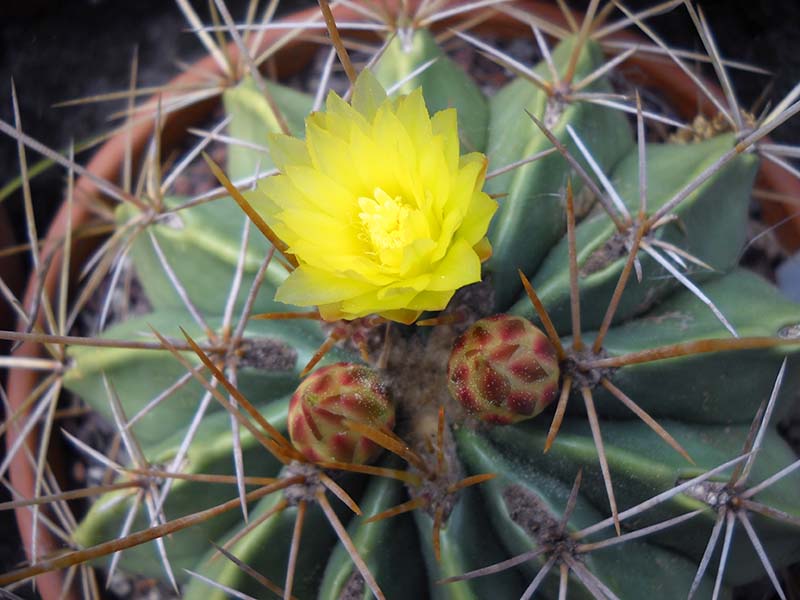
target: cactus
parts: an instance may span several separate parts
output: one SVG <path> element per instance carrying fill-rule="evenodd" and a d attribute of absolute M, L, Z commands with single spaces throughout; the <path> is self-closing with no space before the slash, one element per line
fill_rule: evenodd
<path fill-rule="evenodd" d="M 3 585 L 76 564 L 88 582 L 88 563 L 168 581 L 184 598 L 221 598 L 230 593 L 307 598 L 622 598 L 732 597 L 734 587 L 767 576 L 783 598 L 778 572 L 800 553 L 800 462 L 775 429 L 776 416 L 787 412 L 800 378 L 800 309 L 760 277 L 735 265 L 745 242 L 747 208 L 766 135 L 800 109 L 793 97 L 761 121 L 748 122 L 737 105 L 719 107 L 731 126 L 703 140 L 659 139 L 648 123 L 677 124 L 641 105 L 638 92 L 619 100 L 607 73 L 623 60 L 605 56 L 603 28 L 593 27 L 597 1 L 575 32 L 551 25 L 555 46 L 547 46 L 542 18 L 511 7 L 506 13 L 531 25 L 541 64 L 523 64 L 468 30 L 482 6 L 400 3 L 386 19 L 385 46 L 357 73 L 326 0 L 319 3 L 351 88 L 347 96 L 329 95 L 324 107 L 312 95 L 263 78 L 250 57 L 227 63 L 236 82 L 222 93 L 229 136 L 224 168 L 205 157 L 222 188 L 199 197 L 171 196 L 161 183 L 158 151 L 146 162 L 141 195 L 109 184 L 122 199 L 114 214 L 116 232 L 98 256 L 90 283 L 111 272 L 112 292 L 125 268 L 132 268 L 152 308 L 149 313 L 118 320 L 93 336 L 65 338 L 64 322 L 48 336 L 36 330 L 4 337 L 51 345 L 58 363 L 23 421 L 51 425 L 57 391 L 63 385 L 114 424 L 125 455 L 107 458 L 71 437 L 71 442 L 114 472 L 115 481 L 82 491 L 97 498 L 79 524 L 72 524 L 55 482 L 40 475 L 36 495 L 58 505 L 71 548 L 50 560 L 35 552 L 31 565 L 0 576 Z M 455 37 L 515 74 L 488 98 L 439 44 L 432 28 L 446 16 L 460 19 Z M 715 66 L 725 74 L 702 16 L 687 4 Z M 241 50 L 247 44 L 221 1 L 218 15 Z M 21 500 L 6 507 L 34 506 L 47 501 Z M 366 4 L 355 14 L 378 18 Z M 222 52 L 205 30 L 204 44 Z M 641 18 L 619 7 L 646 32 Z M 29 140 L 4 124 L 23 146 Z"/>

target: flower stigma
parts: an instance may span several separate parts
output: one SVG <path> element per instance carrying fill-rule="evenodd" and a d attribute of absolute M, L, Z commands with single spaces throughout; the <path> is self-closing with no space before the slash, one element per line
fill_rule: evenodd
<path fill-rule="evenodd" d="M 409 228 L 409 209 L 402 201 L 401 196 L 391 197 L 379 187 L 374 190 L 373 198 L 361 197 L 357 201 L 360 209 L 359 217 L 375 253 L 379 256 L 382 263 L 386 264 L 391 261 L 390 250 L 395 250 L 410 242 L 412 234 Z"/>

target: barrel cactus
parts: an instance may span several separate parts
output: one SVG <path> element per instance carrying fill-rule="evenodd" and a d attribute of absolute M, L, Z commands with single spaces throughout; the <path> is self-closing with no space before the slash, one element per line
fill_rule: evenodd
<path fill-rule="evenodd" d="M 284 596 L 302 598 L 727 598 L 736 586 L 767 576 L 783 598 L 777 572 L 800 554 L 800 462 L 775 429 L 776 416 L 787 412 L 800 378 L 800 309 L 759 276 L 738 267 L 762 138 L 799 108 L 789 101 L 766 119 L 747 125 L 738 109 L 722 131 L 659 135 L 673 121 L 643 108 L 636 89 L 619 97 L 608 75 L 617 64 L 589 34 L 598 2 L 575 31 L 551 26 L 552 47 L 544 40 L 540 18 L 510 7 L 507 14 L 531 23 L 542 63 L 524 65 L 466 28 L 481 6 L 464 5 L 459 38 L 514 74 L 489 96 L 445 52 L 430 29 L 444 10 L 436 1 L 394 7 L 381 51 L 356 70 L 332 18 L 326 21 L 350 82 L 347 94 L 330 93 L 323 105 L 310 94 L 266 80 L 243 60 L 244 79 L 222 93 L 228 131 L 226 165 L 207 160 L 225 192 L 198 199 L 167 195 L 145 184 L 141 203 L 121 203 L 115 213 L 119 235 L 151 310 L 114 323 L 97 335 L 111 346 L 101 351 L 77 341 L 68 351 L 62 383 L 115 425 L 126 455 L 105 459 L 121 486 L 102 492 L 72 533 L 72 551 L 1 577 L 3 584 L 108 555 L 107 568 L 167 580 L 185 598 Z M 718 57 L 701 15 L 697 25 L 713 59 Z"/>

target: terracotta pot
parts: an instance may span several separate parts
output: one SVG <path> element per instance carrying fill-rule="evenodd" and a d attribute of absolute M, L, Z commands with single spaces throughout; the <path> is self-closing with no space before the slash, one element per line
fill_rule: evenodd
<path fill-rule="evenodd" d="M 42 255 L 55 254 L 44 281 L 46 293 L 52 296 L 56 293 L 61 265 L 60 246 L 70 217 L 74 228 L 85 224 L 91 219 L 90 200 L 103 196 L 96 185 L 85 176 L 76 181 L 76 200 L 68 216 L 69 206 L 63 204 L 46 235 Z M 695 117 L 698 105 L 694 84 L 677 66 L 660 58 L 648 56 L 635 56 L 622 65 L 634 67 L 647 79 L 649 86 L 659 88 L 685 119 Z M 218 99 L 211 99 L 166 116 L 163 125 L 163 144 L 165 155 L 185 134 L 186 129 L 203 122 L 218 104 Z M 120 134 L 108 140 L 96 153 L 86 167 L 95 175 L 113 181 L 118 179 L 125 154 L 127 134 Z M 286 45 L 275 60 L 280 75 L 288 75 L 305 67 L 312 56 L 316 43 L 298 38 Z M 776 166 L 764 163 L 759 174 L 761 187 L 786 195 L 800 197 L 800 183 Z M 497 12 L 475 27 L 478 32 L 511 37 L 530 36 L 530 27 L 508 16 Z M 9 373 L 8 394 L 12 411 L 21 405 L 37 383 L 38 373 L 15 368 Z M 11 482 L 23 497 L 33 497 L 35 474 L 27 460 L 15 460 L 10 467 Z M 169 85 L 183 86 L 201 83 L 207 72 L 222 74 L 211 56 L 197 62 L 194 68 L 175 78 Z M 50 573 L 37 577 L 37 587 L 44 600 L 54 600 L 63 596 L 63 582 L 61 573 Z M 514 5 L 532 11 L 558 24 L 565 23 L 560 10 L 549 2 L 522 0 Z M 132 129 L 134 159 L 141 156 L 153 131 L 153 119 L 145 119 Z M 32 519 L 29 509 L 16 509 L 16 516 L 26 551 L 30 556 Z M 782 241 L 791 251 L 800 247 L 800 220 L 778 231 Z M 769 223 L 777 222 L 791 213 L 791 207 L 781 203 L 764 202 L 764 213 Z M 39 549 L 44 554 L 57 550 L 58 545 L 43 527 L 39 529 Z M 339 5 L 334 12 L 338 20 L 355 21 L 364 19 L 362 14 Z M 24 343 L 16 350 L 15 356 L 41 356 L 39 344 Z M 30 280 L 26 288 L 25 305 L 31 307 L 37 281 Z M 270 30 L 264 35 L 263 44 L 265 48 L 275 42 L 283 34 Z M 292 15 L 292 21 L 304 20 L 319 12 L 314 8 Z M 436 23 L 436 29 L 450 28 L 458 17 Z M 38 436 L 34 431 L 25 442 L 32 450 L 36 447 Z M 17 436 L 11 429 L 6 436 L 7 448 L 11 447 Z M 701 102 L 700 110 L 711 115 L 713 107 L 710 102 Z M 641 41 L 641 37 L 622 32 L 617 38 Z M 74 255 L 77 263 L 89 247 L 76 248 Z M 234 59 L 238 56 L 238 49 L 232 43 L 228 49 Z M 368 37 L 372 34 L 361 31 L 359 35 Z M 721 95 L 717 87 L 709 85 Z"/>

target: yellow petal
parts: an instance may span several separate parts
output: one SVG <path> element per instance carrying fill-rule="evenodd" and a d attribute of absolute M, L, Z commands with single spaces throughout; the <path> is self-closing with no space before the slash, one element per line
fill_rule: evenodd
<path fill-rule="evenodd" d="M 460 238 L 453 241 L 444 258 L 438 263 L 427 287 L 430 291 L 443 291 L 454 290 L 469 284 L 480 281 L 480 260 L 473 250 L 471 245 L 464 240 Z"/>
<path fill-rule="evenodd" d="M 381 311 L 377 314 L 389 320 L 397 322 L 402 324 L 409 325 L 415 322 L 423 311 L 419 310 L 400 309 L 396 310 Z"/>
<path fill-rule="evenodd" d="M 369 121 L 372 120 L 376 112 L 386 99 L 386 92 L 378 81 L 369 69 L 364 69 L 359 75 L 353 89 L 352 102 L 352 106 Z"/>
<path fill-rule="evenodd" d="M 305 203 L 303 196 L 294 186 L 289 178 L 283 174 L 278 174 L 273 176 L 259 180 L 254 198 L 253 206 L 267 220 L 274 217 L 281 209 L 301 205 Z M 245 198 L 250 199 L 250 192 L 244 192 Z"/>
<path fill-rule="evenodd" d="M 319 304 L 317 308 L 323 320 L 330 322 L 342 319 L 352 319 L 357 318 L 361 315 L 351 315 L 342 311 L 340 302 L 335 303 Z"/>
<path fill-rule="evenodd" d="M 343 227 L 340 220 L 319 211 L 304 209 L 284 210 L 277 214 L 276 218 L 287 227 L 291 229 L 299 239 L 307 242 L 306 249 L 317 248 L 324 252 L 329 252 L 335 249 L 337 253 L 359 254 L 364 252 L 364 244 L 358 240 L 354 231 L 348 227 Z M 326 231 L 326 236 L 315 236 L 312 232 Z M 294 243 L 284 240 L 291 247 L 295 247 Z"/>
<path fill-rule="evenodd" d="M 399 270 L 399 276 L 405 278 L 417 276 L 430 270 L 431 260 L 430 256 L 437 245 L 430 239 L 418 239 L 404 248 L 402 259 Z"/>
<path fill-rule="evenodd" d="M 277 301 L 300 306 L 311 306 L 338 302 L 344 299 L 369 293 L 373 287 L 371 284 L 358 281 L 302 265 L 292 272 L 277 290 L 275 297 Z"/>
<path fill-rule="evenodd" d="M 462 237 L 470 244 L 476 244 L 485 234 L 492 218 L 498 207 L 498 203 L 484 192 L 477 191 L 473 193 L 469 208 L 458 231 L 458 235 Z"/>
<path fill-rule="evenodd" d="M 393 182 L 392 187 L 398 191 L 393 195 L 401 195 L 405 197 L 412 193 L 414 179 L 417 178 L 416 167 L 417 156 L 416 151 L 406 130 L 395 114 L 391 110 L 390 104 L 387 103 L 377 111 L 373 125 L 372 136 L 376 145 L 380 150 L 380 155 L 373 157 L 357 157 L 361 159 L 368 159 L 372 162 L 379 161 L 385 162 L 389 168 Z"/>
<path fill-rule="evenodd" d="M 432 263 L 436 263 L 442 259 L 450 246 L 456 232 L 461 225 L 463 218 L 461 212 L 452 211 L 445 214 L 445 218 L 441 225 L 439 235 L 436 239 L 436 247 L 431 253 L 430 259 Z"/>
<path fill-rule="evenodd" d="M 363 195 L 369 191 L 352 168 L 352 158 L 349 145 L 343 140 L 333 135 L 328 131 L 314 124 L 309 124 L 306 133 L 306 146 L 313 166 L 346 189 L 356 197 Z"/>
<path fill-rule="evenodd" d="M 283 170 L 290 165 L 311 165 L 311 161 L 303 141 L 294 137 L 282 134 L 269 134 L 267 139 L 271 160 L 279 170 Z"/>
<path fill-rule="evenodd" d="M 356 130 L 352 132 L 351 151 L 352 167 L 361 181 L 372 181 L 374 186 L 383 189 L 391 198 L 399 195 L 398 185 L 394 176 L 393 167 L 384 157 L 384 151 L 379 147 L 371 136 Z"/>
<path fill-rule="evenodd" d="M 482 189 L 485 181 L 485 177 L 488 166 L 488 159 L 484 154 L 477 152 L 472 152 L 461 157 L 459 163 L 459 170 L 465 168 L 469 165 L 479 165 L 480 168 L 475 178 L 473 190 L 478 190 Z"/>
<path fill-rule="evenodd" d="M 440 136 L 435 136 L 427 146 L 420 149 L 419 163 L 418 167 L 420 179 L 425 190 L 430 193 L 431 213 L 437 220 L 441 221 L 451 193 L 452 178 L 456 171 L 451 173 L 444 156 L 444 139 Z"/>
<path fill-rule="evenodd" d="M 405 281 L 400 281 L 392 285 L 374 289 L 361 295 L 341 300 L 341 310 L 352 315 L 364 316 L 381 311 L 404 309 L 420 292 L 424 291 L 427 284 L 430 280 L 430 274 Z"/>
<path fill-rule="evenodd" d="M 421 311 L 437 311 L 445 308 L 454 294 L 456 290 L 449 290 L 440 292 L 430 291 L 425 291 L 421 292 L 410 301 L 408 305 L 408 309 L 415 309 Z"/>
<path fill-rule="evenodd" d="M 488 238 L 484 237 L 472 248 L 478 256 L 482 264 L 492 256 L 492 248 Z"/>
<path fill-rule="evenodd" d="M 355 198 L 351 192 L 334 179 L 311 167 L 299 166 L 292 166 L 285 169 L 286 174 L 294 187 L 302 194 L 302 200 L 298 201 L 305 208 L 322 211 L 336 218 L 343 224 L 354 222 L 357 214 L 357 209 Z"/>
<path fill-rule="evenodd" d="M 418 88 L 410 94 L 398 100 L 397 107 L 397 117 L 406 130 L 412 142 L 416 148 L 424 148 L 429 144 L 433 134 L 430 117 L 427 109 L 425 103 L 421 88 Z"/>
<path fill-rule="evenodd" d="M 279 211 L 281 209 L 264 190 L 259 182 L 259 185 L 256 189 L 243 191 L 242 194 L 259 215 L 269 223 Z M 268 178 L 273 179 L 274 177 Z"/>
<path fill-rule="evenodd" d="M 481 161 L 471 160 L 465 162 L 458 170 L 453 181 L 451 192 L 446 205 L 445 212 L 457 212 L 464 216 L 469 211 L 473 193 L 476 187 L 476 183 L 485 169 L 485 159 Z"/>
<path fill-rule="evenodd" d="M 432 278 L 430 274 L 424 274 L 416 277 L 404 279 L 390 285 L 380 288 L 377 292 L 377 297 L 383 301 L 387 302 L 390 308 L 393 303 L 397 303 L 399 298 L 403 298 L 410 295 L 412 296 L 428 288 Z"/>
<path fill-rule="evenodd" d="M 331 91 L 328 96 L 326 102 L 326 115 L 325 128 L 332 134 L 346 141 L 350 139 L 352 130 L 356 128 L 360 129 L 363 133 L 368 133 L 370 126 L 368 122 L 361 113 L 356 110 L 348 103 L 339 97 L 336 93 Z"/>
<path fill-rule="evenodd" d="M 433 134 L 442 136 L 444 143 L 444 156 L 448 164 L 448 168 L 451 172 L 455 172 L 459 163 L 459 142 L 457 120 L 457 114 L 455 108 L 450 108 L 436 113 L 431 120 Z"/>

